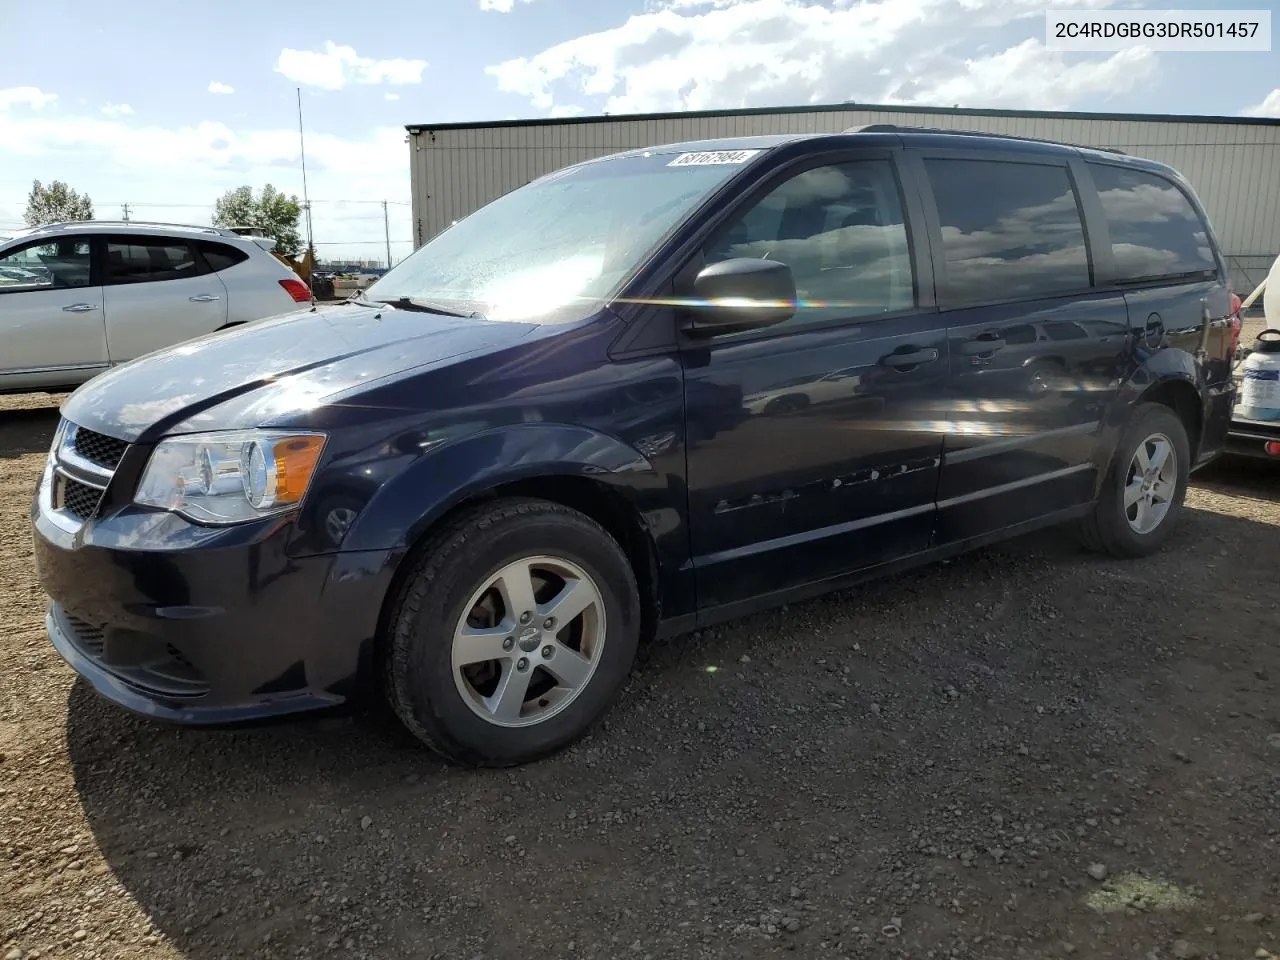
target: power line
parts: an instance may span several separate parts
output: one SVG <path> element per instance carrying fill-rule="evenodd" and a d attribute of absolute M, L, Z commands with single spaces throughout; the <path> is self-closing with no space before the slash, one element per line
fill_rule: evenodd
<path fill-rule="evenodd" d="M 412 206 L 411 202 L 407 201 L 384 200 L 333 200 L 312 200 L 312 204 L 319 203 L 376 204 L 388 204 L 406 206 Z"/>
<path fill-rule="evenodd" d="M 214 200 L 204 203 L 148 201 L 144 202 L 128 201 L 106 201 L 94 200 L 95 206 L 107 207 L 128 205 L 132 208 L 208 209 L 215 206 Z M 384 203 L 396 206 L 411 206 L 410 201 L 376 200 L 312 199 L 310 204 L 372 204 L 380 206 Z M 27 202 L 27 197 L 2 202 L 25 206 Z"/>
<path fill-rule="evenodd" d="M 314 246 L 329 245 L 357 245 L 376 244 L 381 245 L 385 243 L 396 244 L 412 244 L 413 240 L 354 240 L 352 241 L 316 241 Z"/>
<path fill-rule="evenodd" d="M 369 221 L 383 222 L 384 218 L 382 214 L 376 215 L 368 215 L 346 216 L 339 215 L 334 219 L 340 219 L 343 223 L 358 221 L 364 222 Z"/>
<path fill-rule="evenodd" d="M 194 209 L 198 208 L 203 209 L 212 207 L 215 204 L 173 204 L 150 202 L 140 202 L 126 201 L 119 204 L 121 206 L 153 208 L 177 208 Z M 103 202 L 105 206 L 117 205 L 109 201 Z"/>
<path fill-rule="evenodd" d="M 408 202 L 389 200 L 330 200 L 304 202 L 308 243 L 312 246 L 345 246 L 382 244 L 386 248 L 388 262 L 392 259 L 390 253 L 392 244 L 413 244 L 413 240 L 392 240 L 390 236 L 390 224 L 389 207 L 393 205 L 401 207 L 411 206 Z M 317 204 L 373 204 L 381 206 L 381 215 L 349 215 L 336 211 L 326 215 L 338 224 L 383 221 L 385 237 L 381 240 L 339 240 L 315 241 L 312 230 L 310 206 Z M 211 211 L 216 204 L 168 203 L 153 201 L 97 201 L 100 209 L 115 206 L 121 208 L 124 222 L 129 222 L 134 211 L 163 209 Z M 25 224 L 15 223 L 11 226 L 0 226 L 1 230 L 16 230 L 25 228 Z"/>

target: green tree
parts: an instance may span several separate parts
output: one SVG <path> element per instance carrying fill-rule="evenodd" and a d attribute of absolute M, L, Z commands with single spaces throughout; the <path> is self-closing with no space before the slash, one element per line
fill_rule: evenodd
<path fill-rule="evenodd" d="M 244 227 L 258 227 L 265 236 L 276 240 L 276 251 L 286 256 L 295 256 L 303 246 L 299 233 L 299 224 L 302 208 L 296 195 L 285 196 L 268 183 L 256 198 L 250 186 L 244 186 L 228 191 L 216 201 L 213 222 L 215 226 L 227 228 Z"/>
<path fill-rule="evenodd" d="M 80 195 L 63 181 L 54 180 L 46 188 L 36 179 L 29 195 L 24 218 L 28 226 L 33 227 L 59 222 L 92 220 L 94 216 L 92 202 L 87 194 Z"/>

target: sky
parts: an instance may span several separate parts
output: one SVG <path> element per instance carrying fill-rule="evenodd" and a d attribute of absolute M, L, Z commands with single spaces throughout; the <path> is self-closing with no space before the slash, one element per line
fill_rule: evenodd
<path fill-rule="evenodd" d="M 259 0 L 220 0 L 219 4 L 133 7 L 68 0 L 16 3 L 0 0 L 7 39 L 0 63 L 0 232 L 19 225 L 32 180 L 63 180 L 92 198 L 98 218 L 119 218 L 126 202 L 134 218 L 207 224 L 215 197 L 245 183 L 303 195 L 297 126 L 300 89 L 315 240 L 321 256 L 383 258 L 385 200 L 394 260 L 410 253 L 409 160 L 404 125 L 560 116 L 735 108 L 835 102 L 1280 117 L 1280 44 L 1269 53 L 1062 53 L 1045 49 L 1045 9 L 1220 8 L 1221 0 L 629 0 L 384 0 L 367 8 L 323 0 L 271 10 Z M 1271 7 L 1275 0 L 1238 0 L 1232 8 Z"/>

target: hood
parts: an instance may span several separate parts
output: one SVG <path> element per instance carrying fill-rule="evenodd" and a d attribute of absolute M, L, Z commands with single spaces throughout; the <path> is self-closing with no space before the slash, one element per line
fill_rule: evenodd
<path fill-rule="evenodd" d="M 326 397 L 410 371 L 419 371 L 481 352 L 512 345 L 538 329 L 537 325 L 499 322 L 353 304 L 327 308 L 310 308 L 191 340 L 145 356 L 101 374 L 78 389 L 63 405 L 62 415 L 83 427 L 131 442 L 150 441 L 163 434 L 269 425 L 321 405 Z"/>

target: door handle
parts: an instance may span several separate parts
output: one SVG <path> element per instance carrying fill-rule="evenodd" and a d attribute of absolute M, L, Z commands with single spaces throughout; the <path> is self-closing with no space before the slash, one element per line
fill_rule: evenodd
<path fill-rule="evenodd" d="M 998 338 L 994 339 L 973 339 L 966 342 L 963 347 L 964 354 L 968 356 L 974 356 L 992 352 L 1004 348 L 1007 344 L 1006 340 Z"/>
<path fill-rule="evenodd" d="M 906 352 L 897 352 L 891 353 L 881 358 L 881 362 L 896 369 L 904 369 L 935 361 L 939 358 L 938 350 L 933 348 L 910 350 Z"/>
<path fill-rule="evenodd" d="M 97 310 L 97 306 L 87 303 L 77 303 L 62 307 L 63 312 L 82 313 Z"/>
<path fill-rule="evenodd" d="M 208 294 L 202 294 L 189 297 L 189 301 L 198 303 L 201 302 L 212 302 L 220 300 L 220 297 Z"/>

